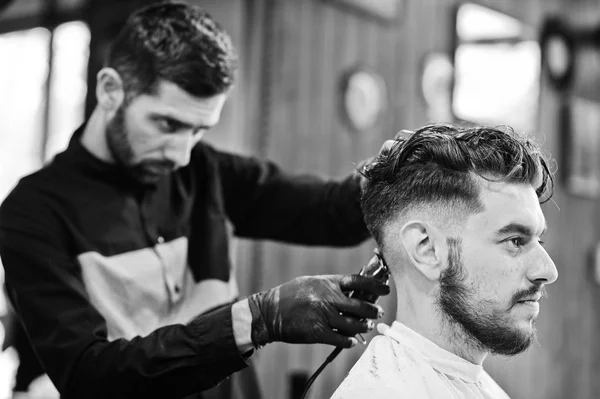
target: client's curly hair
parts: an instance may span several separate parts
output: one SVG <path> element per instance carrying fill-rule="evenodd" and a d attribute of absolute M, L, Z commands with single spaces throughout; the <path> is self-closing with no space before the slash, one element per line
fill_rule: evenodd
<path fill-rule="evenodd" d="M 437 203 L 470 213 L 483 209 L 479 198 L 480 186 L 474 176 L 479 176 L 487 180 L 529 184 L 533 186 L 541 203 L 550 199 L 553 193 L 553 176 L 539 147 L 531 140 L 515 132 L 509 127 L 502 128 L 476 127 L 463 128 L 447 124 L 435 124 L 422 127 L 407 139 L 399 139 L 388 153 L 382 154 L 359 170 L 367 179 L 361 201 L 365 221 L 371 233 L 380 245 L 383 225 L 413 206 Z"/>

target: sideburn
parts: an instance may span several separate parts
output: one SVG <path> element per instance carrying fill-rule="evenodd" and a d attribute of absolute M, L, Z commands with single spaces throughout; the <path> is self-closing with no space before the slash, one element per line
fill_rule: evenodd
<path fill-rule="evenodd" d="M 116 163 L 122 166 L 129 166 L 133 157 L 133 152 L 129 143 L 125 122 L 125 113 L 126 105 L 124 102 L 116 112 L 112 120 L 107 123 L 106 130 L 106 135 L 107 145 L 110 152 Z"/>

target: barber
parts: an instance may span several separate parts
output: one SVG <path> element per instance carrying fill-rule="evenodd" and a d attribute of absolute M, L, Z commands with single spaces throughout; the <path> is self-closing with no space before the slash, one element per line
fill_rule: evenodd
<path fill-rule="evenodd" d="M 359 206 L 361 178 L 355 173 L 340 181 L 326 181 L 313 176 L 288 175 L 271 162 L 222 152 L 201 141 L 203 134 L 218 123 L 222 108 L 233 84 L 238 59 L 229 37 L 209 15 L 197 7 L 181 3 L 157 3 L 133 13 L 114 42 L 103 69 L 97 74 L 97 105 L 89 119 L 74 133 L 68 148 L 43 169 L 21 180 L 0 208 L 0 254 L 4 263 L 7 292 L 42 366 L 64 398 L 201 398 L 204 391 L 248 366 L 248 359 L 256 349 L 271 342 L 320 343 L 346 347 L 356 344 L 355 334 L 366 332 L 382 311 L 377 305 L 346 297 L 343 293 L 358 289 L 385 296 L 390 289 L 376 280 L 355 275 L 302 276 L 270 290 L 239 300 L 229 253 L 229 235 L 307 245 L 352 246 L 369 238 Z"/>

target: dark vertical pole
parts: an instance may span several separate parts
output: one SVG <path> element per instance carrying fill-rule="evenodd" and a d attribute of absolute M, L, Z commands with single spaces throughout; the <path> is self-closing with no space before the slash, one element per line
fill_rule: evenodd
<path fill-rule="evenodd" d="M 275 40 L 275 30 L 276 0 L 263 0 L 264 10 L 264 26 L 262 44 L 262 56 L 260 82 L 260 92 L 258 97 L 261 101 L 259 109 L 258 144 L 258 156 L 264 158 L 268 156 L 268 148 L 271 130 L 272 85 L 273 77 L 273 64 L 275 61 L 274 52 Z M 262 287 L 262 281 L 264 274 L 265 244 L 261 242 L 257 242 L 254 247 L 252 263 L 252 268 L 254 272 L 252 276 L 252 287 Z"/>

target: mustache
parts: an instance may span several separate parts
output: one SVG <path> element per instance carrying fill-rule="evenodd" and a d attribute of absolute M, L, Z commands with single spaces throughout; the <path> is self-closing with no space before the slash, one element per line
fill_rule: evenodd
<path fill-rule="evenodd" d="M 541 294 L 541 299 L 548 297 L 547 292 L 545 286 L 538 284 L 536 285 L 532 285 L 529 289 L 521 291 L 515 294 L 512 299 L 512 305 L 513 305 L 522 300 L 536 296 Z"/>

